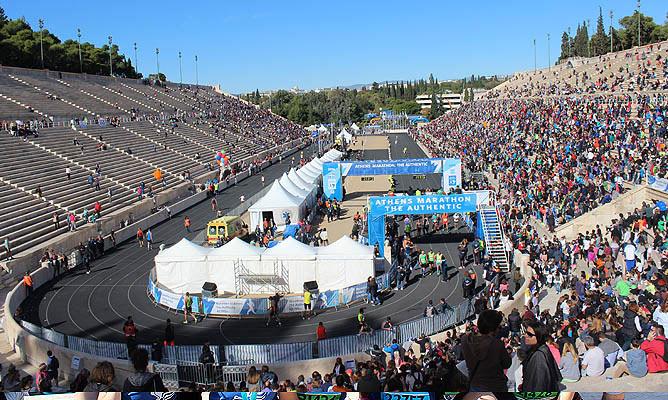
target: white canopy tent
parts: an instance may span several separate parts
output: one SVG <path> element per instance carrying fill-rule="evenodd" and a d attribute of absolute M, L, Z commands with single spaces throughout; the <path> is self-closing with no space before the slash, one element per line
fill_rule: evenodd
<path fill-rule="evenodd" d="M 289 237 L 275 246 L 266 250 L 262 257 L 263 270 L 273 270 L 275 264 L 277 263 L 288 269 L 288 281 L 290 292 L 299 293 L 303 291 L 303 282 L 316 280 L 316 249 L 298 241 L 291 237 Z"/>
<path fill-rule="evenodd" d="M 178 293 L 193 292 L 197 293 L 201 292 L 203 283 L 207 281 L 208 273 L 206 259 L 210 249 L 195 244 L 184 238 L 176 244 L 159 252 L 155 257 L 156 273 L 156 278 L 161 285 L 174 292 Z"/>
<path fill-rule="evenodd" d="M 355 124 L 357 123 L 353 123 L 351 126 L 351 130 L 355 131 L 353 132 L 357 132 L 361 129 Z"/>
<path fill-rule="evenodd" d="M 318 129 L 318 131 L 322 133 L 327 132 L 328 132 L 328 129 L 323 125 L 321 125 Z"/>
<path fill-rule="evenodd" d="M 264 251 L 263 248 L 256 247 L 238 238 L 234 238 L 223 246 L 214 249 L 207 255 L 207 264 L 208 276 L 206 281 L 215 282 L 217 285 L 219 293 L 226 292 L 236 293 L 235 281 L 234 264 L 238 262 L 244 267 L 251 271 L 261 271 L 262 267 L 261 256 Z"/>
<path fill-rule="evenodd" d="M 335 289 L 354 285 L 361 282 L 365 282 L 367 278 L 374 275 L 374 252 L 372 247 L 366 246 L 359 243 L 347 236 L 344 236 L 335 242 L 327 246 L 317 248 L 317 260 L 316 275 L 320 290 L 324 290 Z"/>
<path fill-rule="evenodd" d="M 284 230 L 285 224 L 284 214 L 289 213 L 291 222 L 299 221 L 303 216 L 305 208 L 305 199 L 296 197 L 290 193 L 276 180 L 266 194 L 256 203 L 249 208 L 250 218 L 250 229 L 254 230 L 256 226 L 262 225 L 264 218 L 268 218 L 273 219 L 280 231 Z"/>
<path fill-rule="evenodd" d="M 337 136 L 337 138 L 341 138 L 345 140 L 347 142 L 351 142 L 352 140 L 352 134 L 350 134 L 344 127 Z"/>
<path fill-rule="evenodd" d="M 285 172 L 279 180 L 279 183 L 290 193 L 297 197 L 306 199 L 306 204 L 311 207 L 314 203 L 315 197 L 314 191 L 310 191 L 302 188 L 298 186 L 292 181 L 288 177 L 288 176 Z"/>
<path fill-rule="evenodd" d="M 293 168 L 291 168 L 288 174 L 288 177 L 294 184 L 303 189 L 315 192 L 317 187 L 312 183 L 306 181 L 298 175 L 296 170 Z"/>
<path fill-rule="evenodd" d="M 313 184 L 317 184 L 318 180 L 321 176 L 322 170 L 318 171 L 319 170 L 310 163 L 297 170 L 297 174 L 304 180 Z"/>

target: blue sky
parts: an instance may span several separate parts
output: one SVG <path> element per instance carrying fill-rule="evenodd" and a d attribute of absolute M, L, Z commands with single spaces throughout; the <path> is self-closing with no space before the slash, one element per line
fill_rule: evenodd
<path fill-rule="evenodd" d="M 600 2 L 608 29 L 608 10 L 613 9 L 616 18 L 632 13 L 637 3 L 632 0 L 611 0 L 596 2 L 577 0 L 545 1 L 361 1 L 279 1 L 263 0 L 219 1 L 151 1 L 0 0 L 0 4 L 11 18 L 23 16 L 35 28 L 40 17 L 44 19 L 46 27 L 62 39 L 76 38 L 76 28 L 82 29 L 83 40 L 103 45 L 110 34 L 125 54 L 133 57 L 133 42 L 138 44 L 139 70 L 146 75 L 156 71 L 155 47 L 160 48 L 160 69 L 172 81 L 179 81 L 178 51 L 183 53 L 183 79 L 187 82 L 195 82 L 194 56 L 199 55 L 199 83 L 220 84 L 224 90 L 233 93 L 298 86 L 305 89 L 427 77 L 430 72 L 442 80 L 470 75 L 504 74 L 533 68 L 533 38 L 537 40 L 538 66 L 546 66 L 548 61 L 547 34 L 551 34 L 550 51 L 553 62 L 559 55 L 561 33 L 570 25 L 573 35 L 578 22 L 588 18 L 595 27 Z M 664 23 L 668 9 L 666 0 L 643 0 L 640 9 L 660 23 Z"/>

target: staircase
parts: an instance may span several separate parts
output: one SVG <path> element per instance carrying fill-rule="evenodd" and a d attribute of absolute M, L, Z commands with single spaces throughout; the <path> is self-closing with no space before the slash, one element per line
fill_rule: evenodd
<path fill-rule="evenodd" d="M 510 265 L 504 244 L 505 240 L 503 231 L 497 209 L 495 206 L 481 204 L 478 209 L 480 216 L 485 243 L 485 250 L 488 256 L 493 259 L 502 271 L 506 272 L 510 270 Z"/>

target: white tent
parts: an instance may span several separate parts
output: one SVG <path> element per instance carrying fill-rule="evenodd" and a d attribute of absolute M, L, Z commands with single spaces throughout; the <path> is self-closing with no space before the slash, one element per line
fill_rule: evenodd
<path fill-rule="evenodd" d="M 291 237 L 289 237 L 273 247 L 266 250 L 262 256 L 263 269 L 268 270 L 272 270 L 277 263 L 279 267 L 285 267 L 288 271 L 288 280 L 290 291 L 296 293 L 302 293 L 304 282 L 316 280 L 316 252 L 315 248 L 302 243 Z"/>
<path fill-rule="evenodd" d="M 305 181 L 309 183 L 317 184 L 319 178 L 322 172 L 321 169 L 319 172 L 312 164 L 307 164 L 298 170 L 297 171 L 297 175 L 301 177 Z"/>
<path fill-rule="evenodd" d="M 305 199 L 296 197 L 290 193 L 276 180 L 266 194 L 256 203 L 249 208 L 250 216 L 250 230 L 254 230 L 257 225 L 262 225 L 264 218 L 268 218 L 273 219 L 279 229 L 282 230 L 285 225 L 284 215 L 289 213 L 291 222 L 299 221 L 302 218 L 305 207 Z"/>
<path fill-rule="evenodd" d="M 353 123 L 351 126 L 351 129 L 355 132 L 359 131 L 361 129 L 355 124 L 357 123 Z"/>
<path fill-rule="evenodd" d="M 328 129 L 323 125 L 321 125 L 318 129 L 318 131 L 322 133 L 324 132 L 328 132 Z"/>
<path fill-rule="evenodd" d="M 304 189 L 298 186 L 292 181 L 288 177 L 288 176 L 285 172 L 279 180 L 279 182 L 283 188 L 284 188 L 290 193 L 297 197 L 304 198 L 308 206 L 312 206 L 314 203 L 315 193 L 311 190 Z"/>
<path fill-rule="evenodd" d="M 296 185 L 301 188 L 312 192 L 315 192 L 317 186 L 312 183 L 305 181 L 297 172 L 294 168 L 291 168 L 288 174 L 288 178 Z"/>
<path fill-rule="evenodd" d="M 234 266 L 235 262 L 239 262 L 247 269 L 251 271 L 261 271 L 261 256 L 264 251 L 263 248 L 256 247 L 238 238 L 234 238 L 229 242 L 222 246 L 214 249 L 209 253 L 207 258 L 208 276 L 208 281 L 217 283 L 219 293 L 226 292 L 236 292 L 235 281 Z"/>
<path fill-rule="evenodd" d="M 335 242 L 327 246 L 317 248 L 317 261 L 316 274 L 320 290 L 324 290 L 335 289 L 354 285 L 361 282 L 365 282 L 369 276 L 374 276 L 374 251 L 372 247 L 363 245 L 346 236 L 344 236 Z"/>
<path fill-rule="evenodd" d="M 352 134 L 350 134 L 345 128 L 341 130 L 341 131 L 337 136 L 337 138 L 343 138 L 346 142 L 350 142 L 352 139 Z"/>
<path fill-rule="evenodd" d="M 184 238 L 174 245 L 159 252 L 155 257 L 156 273 L 156 278 L 162 286 L 171 291 L 177 293 L 193 292 L 197 293 L 201 292 L 203 283 L 207 281 L 208 277 L 208 273 L 206 263 L 206 258 L 210 251 L 210 249 L 195 244 Z"/>

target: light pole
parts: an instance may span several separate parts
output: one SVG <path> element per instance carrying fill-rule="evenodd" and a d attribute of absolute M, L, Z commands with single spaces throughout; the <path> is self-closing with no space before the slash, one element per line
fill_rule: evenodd
<path fill-rule="evenodd" d="M 78 43 L 78 47 L 80 66 L 80 72 L 83 73 L 82 53 L 81 50 L 81 32 L 79 28 L 77 30 Z"/>
<path fill-rule="evenodd" d="M 198 57 L 199 56 L 195 55 L 195 59 L 196 79 L 196 87 L 198 87 Z"/>
<path fill-rule="evenodd" d="M 586 27 L 588 43 L 587 42 L 588 48 L 588 56 L 590 59 L 591 55 L 591 42 L 589 39 L 589 32 L 588 32 L 590 25 L 590 21 L 591 20 L 587 19 L 587 23 Z"/>
<path fill-rule="evenodd" d="M 638 21 L 638 45 L 640 48 L 641 44 L 641 25 L 640 6 L 640 0 L 638 0 L 637 3 Z"/>
<path fill-rule="evenodd" d="M 158 81 L 160 81 L 160 77 L 159 60 L 159 48 L 156 48 L 155 52 L 156 54 L 156 61 L 157 69 Z"/>
<path fill-rule="evenodd" d="M 179 50 L 178 54 L 179 62 L 180 82 L 180 86 L 182 86 L 182 53 Z"/>
<path fill-rule="evenodd" d="M 43 43 L 43 32 L 44 22 L 41 18 L 38 20 L 38 24 L 40 29 L 40 48 L 41 62 L 41 66 L 43 70 L 44 68 L 44 62 Z"/>
<path fill-rule="evenodd" d="M 109 50 L 109 54 L 110 72 L 110 76 L 114 77 L 113 76 L 112 51 L 112 36 L 108 36 Z"/>
<path fill-rule="evenodd" d="M 138 66 L 137 49 L 137 44 L 135 41 L 134 45 L 134 49 L 135 63 L 135 70 L 138 74 Z"/>
<path fill-rule="evenodd" d="M 536 39 L 533 39 L 534 55 L 534 72 L 536 72 L 537 68 L 536 48 Z"/>
<path fill-rule="evenodd" d="M 610 21 L 610 29 L 609 27 L 610 35 L 610 51 L 612 54 L 613 50 L 613 11 L 611 10 L 609 11 Z"/>
<path fill-rule="evenodd" d="M 550 35 L 548 32 L 547 36 L 548 50 L 548 66 L 550 72 L 551 70 L 551 63 L 550 46 Z"/>

